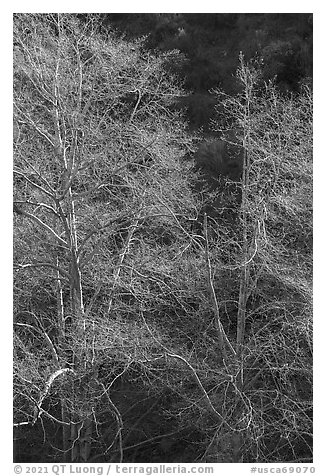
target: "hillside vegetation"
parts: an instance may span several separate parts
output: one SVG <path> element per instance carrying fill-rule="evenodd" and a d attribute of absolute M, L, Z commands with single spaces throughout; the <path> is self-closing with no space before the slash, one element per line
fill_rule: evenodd
<path fill-rule="evenodd" d="M 18 14 L 14 16 L 14 460 L 18 462 L 145 462 L 312 462 L 312 146 L 311 17 L 307 15 L 73 14 Z M 241 54 L 237 37 L 241 30 L 244 47 Z"/>

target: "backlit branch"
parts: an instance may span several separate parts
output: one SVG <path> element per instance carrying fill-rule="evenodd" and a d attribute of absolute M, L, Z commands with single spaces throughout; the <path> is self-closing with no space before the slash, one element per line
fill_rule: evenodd
<path fill-rule="evenodd" d="M 55 200 L 55 196 L 54 191 L 51 187 L 51 192 L 48 191 L 43 187 L 34 182 L 23 172 L 16 169 L 16 170 L 13 171 L 13 173 L 24 178 L 27 182 L 35 188 L 39 189 L 41 191 L 52 199 Z"/>
<path fill-rule="evenodd" d="M 17 214 L 25 216 L 30 219 L 36 223 L 46 231 L 50 233 L 60 244 L 66 248 L 68 248 L 68 245 L 65 240 L 64 240 L 48 225 L 36 216 L 19 208 L 16 206 L 14 206 L 14 210 Z"/>
<path fill-rule="evenodd" d="M 69 281 L 70 277 L 70 274 L 62 268 L 58 266 L 51 263 L 45 262 L 39 262 L 41 263 L 36 263 L 20 264 L 14 265 L 19 269 L 31 268 L 42 267 L 48 267 L 53 269 L 59 273 L 63 276 L 65 276 Z"/>

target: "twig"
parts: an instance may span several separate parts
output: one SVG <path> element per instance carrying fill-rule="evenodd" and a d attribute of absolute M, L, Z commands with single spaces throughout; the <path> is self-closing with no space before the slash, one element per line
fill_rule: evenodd
<path fill-rule="evenodd" d="M 138 92 L 138 98 L 135 106 L 130 118 L 130 122 L 132 121 L 134 117 L 141 100 L 141 94 L 140 90 L 137 89 L 136 92 Z"/>
<path fill-rule="evenodd" d="M 133 449 L 140 446 L 151 443 L 166 437 L 174 435 L 178 433 L 180 433 L 185 430 L 183 429 L 181 430 L 177 430 L 167 433 L 160 435 L 155 436 L 146 440 L 140 442 L 123 448 L 123 451 L 127 451 L 128 450 Z M 120 450 L 114 450 L 113 453 L 114 453 Z"/>
<path fill-rule="evenodd" d="M 38 202 L 34 202 L 27 200 L 16 200 L 15 199 L 14 204 L 22 205 L 24 204 L 29 205 L 33 205 L 37 207 L 34 211 L 35 213 L 35 210 L 41 207 L 46 209 L 50 211 L 54 214 L 59 218 L 60 218 L 60 216 L 56 211 L 54 208 L 49 205 L 42 203 Z"/>
<path fill-rule="evenodd" d="M 226 343 L 233 356 L 237 355 L 232 345 L 226 335 L 222 324 L 220 320 L 219 307 L 213 283 L 211 263 L 209 255 L 209 247 L 207 227 L 207 216 L 205 212 L 204 219 L 204 224 L 205 246 L 205 252 L 207 268 L 208 280 L 213 303 L 215 319 L 216 327 L 218 332 L 219 344 L 221 352 L 223 356 L 225 362 L 227 362 L 227 356 L 225 346 Z"/>
<path fill-rule="evenodd" d="M 42 335 L 44 334 L 45 337 L 50 347 L 50 349 L 55 360 L 58 366 L 59 366 L 59 360 L 57 352 L 55 347 L 52 341 L 49 336 L 43 328 L 43 325 L 42 327 L 42 331 L 29 324 L 23 323 L 15 323 L 13 324 L 21 327 L 25 327 L 32 330 L 37 332 Z M 38 319 L 37 320 L 39 323 Z"/>
<path fill-rule="evenodd" d="M 61 238 L 50 226 L 45 223 L 35 215 L 32 214 L 21 209 L 16 206 L 15 208 L 14 206 L 14 211 L 18 214 L 25 216 L 29 218 L 35 222 L 51 234 L 60 244 L 66 248 L 68 247 L 66 241 Z"/>
<path fill-rule="evenodd" d="M 55 146 L 55 138 L 50 135 L 50 134 L 43 130 L 39 127 L 37 125 L 31 118 L 31 117 L 19 108 L 15 102 L 14 101 L 14 105 L 19 112 L 23 115 L 28 122 L 41 136 L 45 138 L 50 145 L 54 148 Z"/>
<path fill-rule="evenodd" d="M 132 237 L 134 233 L 137 228 L 140 218 L 140 217 L 136 218 L 129 228 L 128 235 L 125 242 L 124 246 L 120 254 L 118 263 L 115 270 L 113 274 L 114 281 L 111 289 L 107 313 L 109 316 L 111 308 L 112 305 L 114 292 L 120 275 L 122 266 L 126 255 L 127 255 L 129 251 L 129 247 L 132 240 Z"/>
<path fill-rule="evenodd" d="M 49 267 L 55 270 L 59 273 L 64 276 L 69 280 L 70 280 L 70 274 L 60 267 L 51 263 L 43 262 L 40 263 L 35 263 L 19 264 L 15 265 L 15 267 L 21 269 L 28 268 L 45 267 Z"/>
<path fill-rule="evenodd" d="M 122 435 L 123 423 L 120 411 L 119 411 L 110 398 L 109 389 L 105 388 L 105 387 L 103 383 L 98 381 L 99 385 L 103 388 L 104 392 L 106 395 L 110 406 L 113 410 L 114 415 L 116 419 L 118 428 L 117 433 L 112 443 L 107 449 L 104 453 L 107 453 L 114 443 L 118 436 L 119 440 L 120 464 L 123 460 L 123 454 L 122 439 Z"/>
<path fill-rule="evenodd" d="M 13 173 L 22 177 L 29 183 L 34 187 L 40 190 L 49 197 L 54 200 L 55 199 L 55 195 L 53 191 L 52 193 L 52 187 L 51 189 L 51 193 L 45 189 L 45 188 L 40 185 L 39 185 L 34 182 L 24 173 L 17 169 L 13 171 Z"/>
<path fill-rule="evenodd" d="M 175 221 L 177 225 L 181 230 L 190 240 L 196 244 L 201 248 L 202 248 L 202 245 L 196 241 L 192 235 L 182 226 L 178 219 L 176 215 L 173 211 L 167 204 L 168 203 L 163 202 L 160 198 L 155 192 L 154 194 L 157 199 L 169 212 Z M 198 237 L 199 237 L 199 235 L 195 235 Z M 184 249 L 183 252 L 185 251 Z"/>
<path fill-rule="evenodd" d="M 242 431 L 242 429 L 238 430 L 232 427 L 218 411 L 214 407 L 209 397 L 198 376 L 196 371 L 190 363 L 184 358 L 177 354 L 173 353 L 168 349 L 160 342 L 158 340 L 154 335 L 148 326 L 146 321 L 142 309 L 141 311 L 142 317 L 146 327 L 149 332 L 155 341 L 166 351 L 166 355 L 172 358 L 176 358 L 176 359 L 180 360 L 187 365 L 187 366 L 192 372 L 195 377 L 197 383 L 203 393 L 206 400 L 210 408 L 215 415 L 229 428 L 233 431 Z"/>

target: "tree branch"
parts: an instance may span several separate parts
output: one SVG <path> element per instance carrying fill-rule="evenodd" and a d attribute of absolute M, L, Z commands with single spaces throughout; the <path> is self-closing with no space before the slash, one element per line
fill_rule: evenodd
<path fill-rule="evenodd" d="M 64 240 L 49 226 L 41 220 L 36 216 L 19 208 L 16 206 L 14 206 L 14 212 L 21 215 L 25 216 L 35 222 L 40 226 L 51 234 L 60 244 L 66 248 L 68 248 L 68 245 L 65 240 Z"/>
<path fill-rule="evenodd" d="M 54 214 L 59 218 L 61 218 L 59 214 L 57 212 L 52 206 L 42 203 L 38 202 L 34 202 L 27 200 L 16 200 L 15 199 L 14 204 L 21 204 L 33 205 L 37 207 L 37 208 L 41 207 L 46 209 L 50 211 Z M 17 212 L 18 214 L 20 213 L 18 212 Z"/>
<path fill-rule="evenodd" d="M 41 406 L 44 400 L 48 394 L 55 379 L 59 377 L 61 375 L 67 373 L 71 373 L 75 374 L 74 370 L 70 368 L 64 368 L 56 371 L 50 376 L 46 383 L 44 391 L 42 392 L 40 397 L 36 405 L 36 408 L 34 414 L 33 424 L 36 424 L 35 423 L 40 415 L 41 410 L 42 412 Z"/>
<path fill-rule="evenodd" d="M 49 336 L 41 325 L 42 330 L 39 329 L 29 324 L 23 323 L 17 323 L 19 322 L 13 324 L 15 325 L 28 328 L 33 330 L 44 336 L 50 348 L 52 354 L 58 366 L 59 366 L 59 360 L 57 352 L 55 347 L 52 341 Z M 39 324 L 39 321 L 34 314 L 33 314 L 37 321 Z"/>
<path fill-rule="evenodd" d="M 205 246 L 205 252 L 207 268 L 208 280 L 210 289 L 210 293 L 212 297 L 213 306 L 215 318 L 216 328 L 218 332 L 219 341 L 220 349 L 224 359 L 225 363 L 227 363 L 227 356 L 225 348 L 225 342 L 234 357 L 237 354 L 233 347 L 226 335 L 222 324 L 220 320 L 219 307 L 213 283 L 212 272 L 211 264 L 209 254 L 209 247 L 207 227 L 207 216 L 205 213 L 204 218 L 204 224 Z"/>
<path fill-rule="evenodd" d="M 55 138 L 50 135 L 50 134 L 38 127 L 36 123 L 32 120 L 30 116 L 20 109 L 14 101 L 14 105 L 19 112 L 28 122 L 39 134 L 40 135 L 45 138 L 48 143 L 54 148 L 55 148 Z"/>
<path fill-rule="evenodd" d="M 38 263 L 33 263 L 21 264 L 17 264 L 14 266 L 20 269 L 28 268 L 41 267 L 49 267 L 55 270 L 64 276 L 65 276 L 69 281 L 71 277 L 69 273 L 62 268 L 58 266 L 51 263 L 45 262 L 42 262 Z"/>
<path fill-rule="evenodd" d="M 206 400 L 210 408 L 215 415 L 229 428 L 233 431 L 241 431 L 234 428 L 230 425 L 220 413 L 216 410 L 211 401 L 197 374 L 196 370 L 192 366 L 187 360 L 179 355 L 172 352 L 168 349 L 160 342 L 158 340 L 154 335 L 148 326 L 146 321 L 142 309 L 141 314 L 146 327 L 149 332 L 155 341 L 166 351 L 166 355 L 172 358 L 176 358 L 176 359 L 180 360 L 188 366 L 194 375 L 197 383 L 203 393 Z"/>

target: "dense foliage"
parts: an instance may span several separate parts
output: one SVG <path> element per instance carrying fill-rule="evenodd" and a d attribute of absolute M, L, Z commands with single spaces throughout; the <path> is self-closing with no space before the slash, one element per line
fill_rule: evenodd
<path fill-rule="evenodd" d="M 194 63 L 212 55 L 208 42 L 217 45 L 230 29 L 249 33 L 258 23 L 272 31 L 276 21 L 267 15 L 133 15 L 17 14 L 14 18 L 14 425 L 15 461 L 130 462 L 241 462 L 312 461 L 312 324 L 311 319 L 312 241 L 312 94 L 308 81 L 295 84 L 295 93 L 285 93 L 279 82 L 269 81 L 268 67 L 276 73 L 273 61 L 291 61 L 281 45 L 265 40 L 265 61 L 246 63 L 242 54 L 230 92 L 208 66 L 209 83 L 198 82 L 197 93 L 208 97 L 214 108 L 208 142 L 202 142 L 202 131 L 196 131 L 188 109 L 179 108 L 189 100 L 189 89 L 196 84 Z M 309 36 L 310 16 L 291 18 L 284 14 L 281 19 Z M 222 59 L 214 65 L 221 76 L 235 67 Z M 123 38 L 111 26 L 129 24 L 129 34 Z M 189 47 L 190 38 L 197 38 L 196 61 Z M 150 24 L 152 35 L 139 38 Z M 308 74 L 309 66 L 301 69 L 301 80 Z"/>

